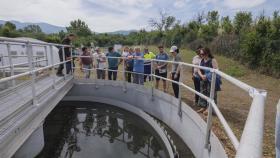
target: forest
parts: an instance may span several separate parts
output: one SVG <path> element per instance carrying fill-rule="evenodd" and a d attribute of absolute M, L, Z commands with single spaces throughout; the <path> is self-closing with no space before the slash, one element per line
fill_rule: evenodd
<path fill-rule="evenodd" d="M 69 33 L 75 33 L 78 37 L 73 44 L 77 47 L 84 45 L 93 45 L 104 47 L 115 44 L 132 45 L 162 45 L 169 47 L 172 45 L 176 45 L 182 48 L 188 48 L 194 50 L 200 45 L 210 48 L 214 54 L 222 55 L 236 60 L 250 68 L 274 77 L 280 78 L 280 18 L 279 11 L 275 11 L 272 15 L 266 16 L 264 12 L 255 17 L 249 12 L 237 12 L 233 17 L 225 16 L 220 16 L 218 11 L 210 11 L 206 13 L 202 12 L 197 14 L 193 20 L 183 22 L 168 14 L 160 11 L 158 18 L 152 18 L 147 22 L 152 29 L 148 31 L 144 29 L 134 32 L 132 32 L 128 35 L 116 35 L 105 33 L 97 33 L 91 30 L 85 22 L 79 19 L 71 21 L 65 32 L 62 31 L 55 34 L 45 34 L 38 25 L 30 25 L 22 29 L 17 29 L 13 23 L 7 21 L 4 25 L 0 25 L 0 36 L 11 37 L 30 37 L 49 42 L 58 43 Z"/>

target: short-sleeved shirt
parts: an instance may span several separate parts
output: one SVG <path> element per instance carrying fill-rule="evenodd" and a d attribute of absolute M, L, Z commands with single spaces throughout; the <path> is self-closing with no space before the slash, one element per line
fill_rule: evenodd
<path fill-rule="evenodd" d="M 114 68 L 118 67 L 119 59 L 115 58 L 108 58 L 108 64 L 109 68 Z M 121 55 L 119 53 L 115 52 L 110 52 L 105 55 L 108 57 L 121 57 Z"/>
<path fill-rule="evenodd" d="M 169 58 L 167 54 L 168 53 L 163 52 L 165 53 L 160 53 L 156 55 L 156 59 L 159 60 L 168 60 Z M 162 65 L 166 64 L 166 65 L 162 67 L 159 71 L 161 73 L 162 72 L 163 73 L 167 72 L 167 66 L 166 62 L 157 62 L 157 65 L 161 66 Z"/>
<path fill-rule="evenodd" d="M 104 53 L 100 52 L 101 53 L 94 53 L 93 55 L 95 59 L 97 68 L 101 69 L 105 69 L 106 67 L 106 57 Z"/>
<path fill-rule="evenodd" d="M 149 53 L 144 54 L 144 59 L 146 59 L 144 62 L 144 65 L 151 65 L 151 61 L 147 59 L 154 59 L 156 56 L 153 52 L 149 52 Z"/>
<path fill-rule="evenodd" d="M 134 59 L 133 70 L 135 72 L 144 73 L 144 60 L 140 59 Z M 135 57 L 139 57 L 143 58 L 143 53 L 134 53 L 134 54 Z"/>
<path fill-rule="evenodd" d="M 176 73 L 177 71 L 177 69 L 179 65 L 180 64 L 174 63 L 172 65 L 172 73 Z M 175 57 L 174 56 L 172 61 L 177 62 L 181 62 L 182 60 L 181 61 L 181 57 L 178 53 Z"/>
<path fill-rule="evenodd" d="M 202 60 L 200 56 L 197 55 L 193 57 L 192 64 L 199 66 L 201 61 Z M 196 76 L 198 75 L 198 71 L 199 69 L 198 68 L 194 68 L 194 70 L 193 75 Z"/>
<path fill-rule="evenodd" d="M 88 56 L 86 57 L 82 57 L 81 59 L 81 63 L 84 65 L 91 65 L 93 61 L 92 62 L 92 57 L 91 53 L 87 52 L 82 52 L 84 53 L 80 56 Z M 88 57 L 89 56 L 91 57 Z"/>

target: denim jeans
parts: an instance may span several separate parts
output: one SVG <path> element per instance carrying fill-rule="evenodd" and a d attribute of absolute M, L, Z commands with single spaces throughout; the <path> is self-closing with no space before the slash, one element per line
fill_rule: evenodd
<path fill-rule="evenodd" d="M 84 70 L 85 78 L 90 78 L 90 74 L 91 70 Z M 90 65 L 83 65 L 83 68 L 86 69 L 90 69 L 93 67 Z"/>

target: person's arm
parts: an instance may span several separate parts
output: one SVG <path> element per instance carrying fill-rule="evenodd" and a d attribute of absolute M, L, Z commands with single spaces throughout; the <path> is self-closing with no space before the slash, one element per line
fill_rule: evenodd
<path fill-rule="evenodd" d="M 218 64 L 216 60 L 217 59 L 212 59 L 212 65 L 214 69 L 218 69 Z"/>
<path fill-rule="evenodd" d="M 206 76 L 202 74 L 201 69 L 198 69 L 198 74 L 200 77 L 201 78 L 203 79 L 201 80 L 206 80 Z"/>
<path fill-rule="evenodd" d="M 80 58 L 80 63 L 79 61 L 80 69 L 81 71 L 83 66 L 82 62 L 82 58 Z"/>

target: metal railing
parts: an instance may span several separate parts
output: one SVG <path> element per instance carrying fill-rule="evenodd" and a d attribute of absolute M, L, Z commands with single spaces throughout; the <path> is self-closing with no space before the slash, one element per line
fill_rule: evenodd
<path fill-rule="evenodd" d="M 206 100 L 209 104 L 208 108 L 207 125 L 205 139 L 205 148 L 210 151 L 211 147 L 210 141 L 210 137 L 212 126 L 212 110 L 216 113 L 217 117 L 224 128 L 225 132 L 231 141 L 236 151 L 236 157 L 246 158 L 249 157 L 262 157 L 262 146 L 264 127 L 264 110 L 266 95 L 267 95 L 266 91 L 259 90 L 220 71 L 219 70 L 195 65 L 182 62 L 178 62 L 159 60 L 151 59 L 151 65 L 152 73 L 148 75 L 152 77 L 153 82 L 154 78 L 159 78 L 179 85 L 179 90 L 178 115 L 181 116 L 182 112 L 182 88 L 183 88 L 193 93 Z M 0 43 L 9 45 L 14 42 L 25 44 L 29 60 L 29 71 L 16 75 L 11 72 L 11 76 L 0 79 L 0 83 L 10 81 L 26 75 L 31 75 L 32 84 L 33 104 L 35 105 L 39 104 L 36 98 L 35 83 L 35 73 L 42 70 L 51 69 L 53 81 L 52 86 L 54 89 L 56 83 L 54 69 L 56 65 L 64 64 L 64 74 L 66 70 L 66 63 L 71 61 L 71 73 L 75 78 L 73 71 L 78 68 L 73 66 L 72 60 L 65 61 L 64 51 L 64 47 L 70 47 L 72 46 L 49 43 L 33 42 L 0 37 L 0 41 L 6 41 Z M 219 109 L 214 100 L 216 77 L 218 75 L 248 93 L 253 99 L 242 136 L 239 142 L 232 130 Z M 183 83 L 182 79 L 184 75 L 183 67 L 197 68 L 209 71 L 212 73 L 211 87 L 210 96 L 207 96 L 195 90 L 191 87 Z M 178 82 L 170 79 L 155 75 L 153 69 L 153 64 L 156 62 L 165 62 L 169 64 L 178 64 L 181 68 L 180 74 L 181 78 Z M 32 53 L 32 46 L 36 45 L 47 47 L 50 47 L 50 52 L 51 58 L 50 65 L 42 68 L 34 68 Z M 54 46 L 58 46 L 62 48 L 63 52 L 63 61 L 59 63 L 54 63 L 54 59 L 52 47 Z M 125 62 L 122 62 L 123 66 L 123 70 L 111 70 L 107 68 L 101 70 L 108 71 L 112 71 L 121 72 L 123 75 L 123 88 L 126 92 L 126 81 L 125 77 L 126 73 L 139 74 L 145 75 L 142 73 L 131 72 L 125 70 Z M 73 56 L 71 52 L 71 59 L 75 57 L 82 58 L 92 58 L 95 62 L 95 57 L 89 56 Z M 95 71 L 99 68 L 94 68 L 88 69 L 82 68 L 83 70 L 90 71 Z M 108 58 L 115 58 L 123 60 L 128 59 L 124 57 L 105 57 Z M 154 96 L 154 82 L 152 83 L 151 91 Z M 14 64 L 10 63 L 11 70 L 14 66 Z M 144 59 L 134 59 L 137 60 L 146 60 Z"/>

